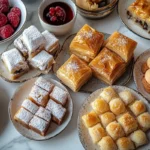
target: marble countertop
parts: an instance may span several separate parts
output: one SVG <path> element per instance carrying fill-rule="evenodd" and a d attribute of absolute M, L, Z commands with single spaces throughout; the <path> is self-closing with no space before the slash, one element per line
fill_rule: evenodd
<path fill-rule="evenodd" d="M 70 91 L 70 93 L 72 97 L 74 105 L 74 109 L 73 116 L 71 121 L 67 127 L 62 133 L 55 137 L 49 140 L 40 142 L 38 141 L 33 141 L 26 138 L 19 134 L 15 128 L 14 127 L 9 118 L 8 111 L 8 105 L 11 98 L 16 89 L 20 84 L 16 83 L 9 83 L 0 78 L 0 150 L 15 150 L 19 149 L 24 150 L 39 150 L 43 149 L 56 150 L 82 150 L 84 149 L 81 144 L 78 137 L 77 126 L 77 119 L 79 110 L 81 106 L 84 101 L 89 95 L 90 94 L 78 93 L 74 93 Z M 111 34 L 112 33 L 117 30 L 122 33 L 130 37 L 138 42 L 138 46 L 135 52 L 135 57 L 136 57 L 140 54 L 146 50 L 150 48 L 150 41 L 139 37 L 127 29 L 121 21 L 118 15 L 116 9 L 112 14 L 105 18 L 101 20 L 88 20 L 84 18 L 78 14 L 76 22 L 73 30 L 67 35 L 60 37 L 60 39 L 61 45 L 65 39 L 69 34 L 77 32 L 82 26 L 86 23 L 90 25 L 100 31 Z M 39 23 L 39 21 L 37 15 L 37 9 L 41 1 L 42 0 L 23 0 L 27 7 L 28 13 L 28 20 L 32 20 L 32 24 Z M 136 89 L 136 88 L 132 78 L 127 85 L 127 87 L 128 87 Z M 1 52 L 6 49 L 6 47 L 13 41 L 11 41 L 0 46 L 0 48 Z M 55 79 L 56 77 L 53 75 L 50 76 Z"/>

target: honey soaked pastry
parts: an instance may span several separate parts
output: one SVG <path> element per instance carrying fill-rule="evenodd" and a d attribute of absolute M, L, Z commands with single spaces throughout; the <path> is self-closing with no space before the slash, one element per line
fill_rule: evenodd
<path fill-rule="evenodd" d="M 115 115 L 119 115 L 125 112 L 126 110 L 125 105 L 121 99 L 120 98 L 116 98 L 112 100 L 111 100 L 109 104 L 110 108 L 110 109 Z"/>
<path fill-rule="evenodd" d="M 91 63 L 88 65 L 90 66 L 92 70 L 94 75 L 99 79 L 110 85 L 112 85 L 125 71 L 126 65 L 124 61 L 115 53 L 111 51 L 106 48 L 103 48 L 102 50 L 95 59 L 93 59 Z"/>
<path fill-rule="evenodd" d="M 148 64 L 146 62 L 142 64 L 142 66 L 141 70 L 144 75 L 146 72 L 149 68 L 147 65 Z"/>
<path fill-rule="evenodd" d="M 102 114 L 108 111 L 109 111 L 109 105 L 108 104 L 105 100 L 98 98 L 93 102 L 92 101 L 91 105 L 94 111 L 98 114 Z"/>
<path fill-rule="evenodd" d="M 111 137 L 110 136 L 106 136 L 101 139 L 103 140 L 99 140 L 101 141 L 97 144 L 100 146 L 100 150 L 117 150 L 117 147 L 115 143 Z"/>
<path fill-rule="evenodd" d="M 120 123 L 124 130 L 126 134 L 127 135 L 131 133 L 137 129 L 138 127 L 137 120 L 136 122 L 135 118 L 128 113 L 126 113 L 118 117 L 118 119 L 117 119 L 119 123 Z"/>
<path fill-rule="evenodd" d="M 99 96 L 103 99 L 108 103 L 113 99 L 118 97 L 118 95 L 114 89 L 110 86 L 108 87 L 103 89 L 103 91 L 101 92 Z"/>
<path fill-rule="evenodd" d="M 97 115 L 94 111 L 92 111 L 87 114 L 83 116 L 82 117 L 83 122 L 86 127 L 88 128 L 93 126 L 100 122 L 100 120 Z"/>
<path fill-rule="evenodd" d="M 88 129 L 89 131 L 89 133 L 92 139 L 93 143 L 98 143 L 103 137 L 107 135 L 106 131 L 104 129 L 99 122 L 98 124 Z"/>
<path fill-rule="evenodd" d="M 127 10 L 127 14 L 129 19 L 131 19 L 140 25 L 143 29 L 148 31 L 149 33 L 150 31 L 150 1 L 148 0 L 137 0 L 129 6 Z"/>
<path fill-rule="evenodd" d="M 114 32 L 108 39 L 106 43 L 106 47 L 111 50 L 117 54 L 127 63 L 129 63 L 129 62 L 133 56 L 134 51 L 137 45 L 137 42 L 133 40 L 118 32 Z"/>
<path fill-rule="evenodd" d="M 61 81 L 75 92 L 77 92 L 82 86 L 83 85 L 89 80 L 92 75 L 92 71 L 91 70 L 86 63 L 81 60 L 76 56 L 73 53 L 70 58 L 58 69 L 56 75 L 57 73 L 57 76 Z"/>
<path fill-rule="evenodd" d="M 103 126 L 104 127 L 106 128 L 107 125 L 112 122 L 115 121 L 116 118 L 114 114 L 110 112 L 107 112 L 105 113 L 101 115 L 100 114 L 100 119 Z"/>
<path fill-rule="evenodd" d="M 90 61 L 91 60 L 95 58 L 99 51 L 103 43 L 104 39 L 104 35 L 101 33 L 90 27 L 89 25 L 85 24 L 80 30 L 72 41 L 70 45 L 70 51 L 71 53 L 76 55 L 80 58 L 89 63 Z"/>
<path fill-rule="evenodd" d="M 132 103 L 135 99 L 135 98 L 130 91 L 126 90 L 121 92 L 120 91 L 119 95 L 121 99 L 122 99 L 126 106 L 127 105 L 128 105 Z"/>
<path fill-rule="evenodd" d="M 121 137 L 123 138 L 119 138 L 116 143 L 118 147 L 119 150 L 134 150 L 135 148 L 133 143 L 130 138 L 126 137 Z"/>
<path fill-rule="evenodd" d="M 119 123 L 115 121 L 113 122 L 112 122 L 109 124 L 108 125 L 106 128 L 107 133 L 115 140 L 117 140 L 119 138 L 123 137 L 125 134 L 123 129 Z"/>
<path fill-rule="evenodd" d="M 134 113 L 135 116 L 137 116 L 146 111 L 146 107 L 144 103 L 140 100 L 139 101 L 135 101 L 134 103 L 129 106 L 130 110 Z"/>
<path fill-rule="evenodd" d="M 146 112 L 142 114 L 137 117 L 137 119 L 139 124 L 142 129 L 142 130 L 147 131 L 149 128 L 150 130 L 150 114 L 147 112 Z"/>
<path fill-rule="evenodd" d="M 145 145 L 148 141 L 148 140 L 145 133 L 141 130 L 136 130 L 138 131 L 133 132 L 130 136 L 131 139 L 134 143 L 136 147 L 136 148 L 140 146 Z"/>

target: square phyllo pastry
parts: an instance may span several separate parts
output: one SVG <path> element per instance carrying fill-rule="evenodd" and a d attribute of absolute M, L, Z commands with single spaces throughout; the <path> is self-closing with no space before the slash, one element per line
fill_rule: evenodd
<path fill-rule="evenodd" d="M 76 56 L 73 53 L 70 58 L 59 68 L 57 72 L 57 76 L 63 83 L 69 87 L 74 91 L 75 91 L 75 92 L 79 90 L 83 84 L 84 84 L 89 80 L 92 75 L 92 72 L 90 68 L 85 62 L 81 60 Z"/>
<path fill-rule="evenodd" d="M 95 58 L 99 51 L 104 41 L 104 35 L 101 33 L 92 28 L 88 25 L 87 24 L 83 26 L 79 31 L 75 37 L 72 41 L 70 45 L 70 52 L 76 55 L 85 61 L 89 63 L 91 60 Z"/>
<path fill-rule="evenodd" d="M 111 51 L 106 48 L 103 48 L 102 50 L 94 60 L 93 58 L 93 60 L 89 65 L 91 68 L 95 76 L 99 79 L 111 85 L 112 84 L 125 72 L 126 66 L 125 62 L 122 60 L 120 56 L 119 56 L 115 53 Z"/>
<path fill-rule="evenodd" d="M 106 44 L 105 46 L 109 49 L 111 50 L 120 56 L 126 63 L 130 62 L 131 58 L 132 59 L 134 51 L 137 45 L 137 42 L 133 40 L 118 32 L 115 32 L 107 39 Z"/>

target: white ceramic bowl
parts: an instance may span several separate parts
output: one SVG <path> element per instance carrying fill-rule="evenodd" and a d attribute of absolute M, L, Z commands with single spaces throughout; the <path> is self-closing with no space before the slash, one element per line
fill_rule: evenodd
<path fill-rule="evenodd" d="M 39 19 L 43 28 L 46 30 L 47 30 L 55 34 L 56 35 L 61 36 L 59 35 L 64 35 L 70 31 L 73 27 L 76 19 L 77 10 L 75 4 L 70 0 L 43 0 L 39 7 L 38 16 L 39 14 Z M 45 8 L 52 3 L 54 3 L 55 2 L 63 2 L 69 5 L 71 8 L 74 14 L 74 15 L 73 19 L 69 22 L 63 25 L 59 25 L 57 26 L 46 23 L 43 18 L 43 13 Z"/>
<path fill-rule="evenodd" d="M 15 7 L 13 6 L 20 8 L 21 12 L 21 21 L 17 29 L 14 33 L 13 35 L 8 38 L 4 40 L 0 41 L 0 44 L 7 42 L 11 40 L 17 35 L 18 35 L 21 30 L 23 27 L 26 21 L 27 13 L 26 8 L 23 2 L 21 1 L 23 0 L 9 0 L 9 3 L 11 7 Z"/>

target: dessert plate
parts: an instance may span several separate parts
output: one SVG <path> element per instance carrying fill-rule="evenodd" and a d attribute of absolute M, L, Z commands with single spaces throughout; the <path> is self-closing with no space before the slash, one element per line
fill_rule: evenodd
<path fill-rule="evenodd" d="M 103 88 L 100 89 L 91 94 L 85 101 L 81 107 L 80 111 L 79 112 L 77 125 L 78 127 L 78 133 L 80 140 L 82 144 L 85 149 L 86 150 L 99 150 L 100 148 L 95 144 L 93 144 L 93 143 L 86 127 L 84 125 L 82 121 L 82 116 L 86 114 L 92 110 L 91 105 L 90 107 L 91 102 L 92 102 L 98 97 L 101 92 L 102 92 Z M 136 99 L 139 99 L 143 101 L 147 107 L 148 112 L 150 112 L 150 107 L 147 101 L 142 95 L 138 94 L 135 90 L 128 88 L 124 86 L 111 86 L 116 90 L 114 91 L 120 92 L 124 90 L 128 90 L 134 95 Z M 141 147 L 135 150 L 148 150 L 150 146 L 150 141 L 148 144 Z M 149 131 L 147 132 L 148 138 L 149 140 L 150 138 L 150 133 Z"/>
<path fill-rule="evenodd" d="M 18 78 L 14 80 L 12 80 L 9 72 L 5 66 L 1 58 L 2 53 L 0 56 L 0 76 L 5 80 L 9 82 L 13 82 L 18 83 L 24 82 L 33 78 L 36 77 L 40 76 L 42 74 L 47 74 L 47 72 L 41 71 L 32 67 L 28 72 Z M 14 46 L 12 42 L 7 48 L 5 51 L 7 51 L 13 48 L 14 48 Z M 55 55 L 56 51 L 53 55 L 55 60 L 56 56 L 55 58 L 56 53 Z M 60 47 L 59 45 L 58 50 L 59 52 Z"/>
<path fill-rule="evenodd" d="M 150 94 L 146 92 L 142 83 L 142 79 L 144 75 L 141 70 L 143 62 L 144 64 L 150 56 L 150 49 L 144 52 L 136 59 L 133 72 L 134 80 L 138 91 L 150 102 Z"/>
<path fill-rule="evenodd" d="M 127 8 L 136 0 L 119 0 L 118 5 L 118 12 L 120 17 L 122 21 L 126 26 L 127 28 L 136 34 L 146 39 L 150 39 L 150 34 L 145 30 L 140 27 L 140 26 L 130 19 L 127 18 Z"/>
<path fill-rule="evenodd" d="M 71 35 L 67 38 L 63 44 L 63 45 L 60 52 L 57 53 L 57 58 L 55 59 L 56 63 L 54 64 L 53 69 L 54 73 L 58 72 L 57 71 L 64 62 L 70 57 L 69 50 L 69 46 L 71 42 L 75 36 L 77 34 L 73 34 Z M 94 77 L 93 77 L 84 85 L 83 86 L 80 91 L 87 92 L 87 93 L 91 93 L 100 88 L 107 86 L 107 85 L 98 79 Z M 128 66 L 126 71 L 115 83 L 115 84 L 120 85 L 126 85 L 132 76 L 133 65 L 134 63 L 134 58 Z M 103 33 L 105 37 L 106 40 L 110 35 L 105 33 Z"/>
<path fill-rule="evenodd" d="M 24 83 L 17 89 L 12 98 L 9 104 L 9 115 L 12 122 L 14 126 L 17 130 L 19 133 L 28 138 L 33 140 L 44 141 L 42 140 L 47 140 L 57 135 L 65 129 L 70 121 L 72 117 L 73 109 L 73 105 L 71 97 L 69 93 L 68 91 L 68 102 L 66 107 L 67 111 L 67 113 L 65 116 L 63 123 L 59 126 L 52 122 L 47 132 L 46 136 L 42 136 L 38 134 L 31 130 L 24 127 L 15 121 L 13 117 L 21 105 L 25 98 L 27 98 L 28 95 L 31 90 L 32 87 L 37 78 L 34 78 Z M 67 89 L 60 83 L 55 80 L 52 79 L 48 76 L 44 76 L 45 79 L 51 82 L 57 86 L 67 91 Z"/>

